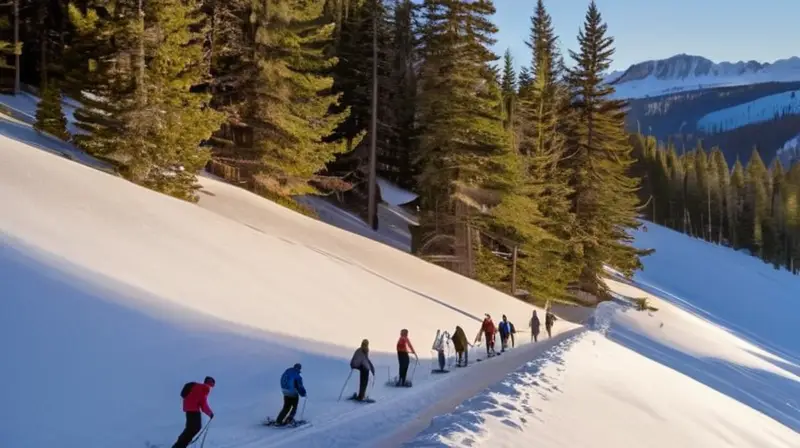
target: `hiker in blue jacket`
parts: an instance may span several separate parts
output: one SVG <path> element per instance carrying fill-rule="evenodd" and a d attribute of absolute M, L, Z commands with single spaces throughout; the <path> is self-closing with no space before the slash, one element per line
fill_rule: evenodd
<path fill-rule="evenodd" d="M 277 426 L 283 426 L 292 423 L 299 403 L 299 397 L 306 397 L 306 391 L 303 385 L 301 374 L 301 364 L 297 363 L 292 367 L 286 370 L 281 377 L 280 383 L 284 399 L 284 404 L 275 422 Z"/>
<path fill-rule="evenodd" d="M 504 352 L 508 345 L 508 339 L 511 334 L 511 325 L 508 321 L 506 315 L 502 315 L 502 320 L 498 327 L 498 331 L 500 335 L 501 339 L 501 352 Z"/>

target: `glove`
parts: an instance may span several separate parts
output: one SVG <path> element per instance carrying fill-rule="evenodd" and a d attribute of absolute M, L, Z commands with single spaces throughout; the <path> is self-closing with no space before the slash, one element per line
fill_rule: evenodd
<path fill-rule="evenodd" d="M 214 417 L 214 413 L 212 412 L 209 416 L 210 419 L 213 419 Z"/>

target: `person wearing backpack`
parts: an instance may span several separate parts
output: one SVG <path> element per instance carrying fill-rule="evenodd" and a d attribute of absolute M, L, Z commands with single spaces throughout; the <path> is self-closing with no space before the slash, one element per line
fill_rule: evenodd
<path fill-rule="evenodd" d="M 284 426 L 293 422 L 295 414 L 297 410 L 299 401 L 299 397 L 306 397 L 306 391 L 304 387 L 301 375 L 301 364 L 297 363 L 292 367 L 287 369 L 280 378 L 280 383 L 284 399 L 283 407 L 279 413 L 275 422 L 276 426 Z"/>
<path fill-rule="evenodd" d="M 508 346 L 508 340 L 511 333 L 511 328 L 506 315 L 502 315 L 502 320 L 498 326 L 498 331 L 500 335 L 501 341 L 501 352 L 505 352 L 505 351 Z"/>
<path fill-rule="evenodd" d="M 200 431 L 202 427 L 202 419 L 201 412 L 206 414 L 210 419 L 214 419 L 214 414 L 208 403 L 207 399 L 211 390 L 215 385 L 214 377 L 206 376 L 203 383 L 190 382 L 185 384 L 181 390 L 182 406 L 183 411 L 186 417 L 186 422 L 184 430 L 179 436 L 172 448 L 187 448 L 194 438 Z"/>
<path fill-rule="evenodd" d="M 359 371 L 360 375 L 359 384 L 359 390 L 357 394 L 355 394 L 355 400 L 359 401 L 363 401 L 367 398 L 366 395 L 370 372 L 374 378 L 375 372 L 374 366 L 369 358 L 369 340 L 363 339 L 360 346 L 354 353 L 350 363 L 351 369 L 355 369 Z"/>

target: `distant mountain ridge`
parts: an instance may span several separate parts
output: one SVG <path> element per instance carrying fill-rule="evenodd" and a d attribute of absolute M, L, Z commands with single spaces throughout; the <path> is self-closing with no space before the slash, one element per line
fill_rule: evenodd
<path fill-rule="evenodd" d="M 725 62 L 716 63 L 701 56 L 680 54 L 666 59 L 645 61 L 633 65 L 624 71 L 613 72 L 606 77 L 606 81 L 614 84 L 619 98 L 642 98 L 717 87 L 756 84 L 772 82 L 787 82 L 800 81 L 800 57 L 781 59 L 771 63 L 763 63 L 755 61 Z"/>

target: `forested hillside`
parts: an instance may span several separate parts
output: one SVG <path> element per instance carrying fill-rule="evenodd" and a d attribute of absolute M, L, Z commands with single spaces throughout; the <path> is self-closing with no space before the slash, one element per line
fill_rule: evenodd
<path fill-rule="evenodd" d="M 800 164 L 796 163 L 787 168 L 778 160 L 767 166 L 757 150 L 753 150 L 747 160 L 737 160 L 730 166 L 719 147 L 705 147 L 702 142 L 684 152 L 679 152 L 673 143 L 661 148 L 655 138 L 634 134 L 631 139 L 636 149 L 640 173 L 645 179 L 639 196 L 649 205 L 644 209 L 647 219 L 698 238 L 747 251 L 778 268 L 785 268 L 796 274 L 800 272 L 800 205 Z"/>
<path fill-rule="evenodd" d="M 626 103 L 612 99 L 613 87 L 600 83 L 614 55 L 614 41 L 595 3 L 589 5 L 575 50 L 563 55 L 550 17 L 541 1 L 532 12 L 530 35 L 518 36 L 531 46 L 529 64 L 517 75 L 510 54 L 502 61 L 491 50 L 498 27 L 491 21 L 496 9 L 490 0 L 427 0 L 423 2 L 368 0 L 115 0 L 18 0 L 19 16 L 11 10 L 9 24 L 19 25 L 22 48 L 19 68 L 9 56 L 10 69 L 42 92 L 36 128 L 72 142 L 94 156 L 113 163 L 120 174 L 135 183 L 190 201 L 196 200 L 196 172 L 211 163 L 222 175 L 281 203 L 291 203 L 294 195 L 366 190 L 371 144 L 375 142 L 377 174 L 419 194 L 420 224 L 414 231 L 412 247 L 417 255 L 506 291 L 523 291 L 538 300 L 566 298 L 577 289 L 604 297 L 603 265 L 609 263 L 628 274 L 639 268 L 641 252 L 632 248 L 628 231 L 639 227 L 637 216 L 639 178 L 630 175 L 635 161 L 624 127 Z M 74 115 L 79 133 L 69 135 L 59 101 L 66 95 L 82 104 Z"/>

